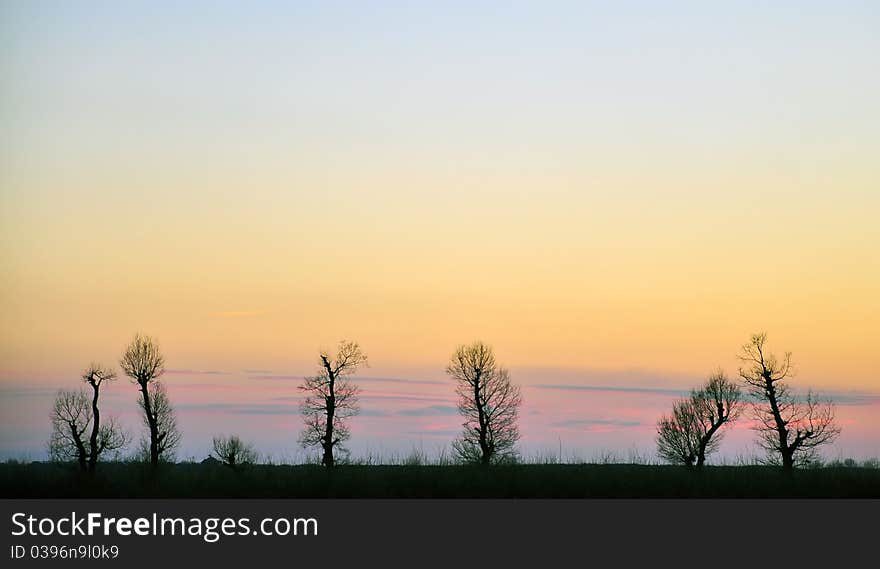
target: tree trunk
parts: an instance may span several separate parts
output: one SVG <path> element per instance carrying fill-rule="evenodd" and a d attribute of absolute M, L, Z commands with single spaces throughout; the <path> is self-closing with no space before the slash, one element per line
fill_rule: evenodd
<path fill-rule="evenodd" d="M 326 398 L 326 418 L 325 433 L 322 444 L 323 450 L 322 465 L 329 468 L 333 467 L 335 464 L 333 453 L 334 441 L 333 425 L 335 416 L 335 375 L 328 360 L 322 357 L 323 363 L 328 373 L 329 385 L 328 395 Z"/>
<path fill-rule="evenodd" d="M 485 414 L 482 403 L 480 399 L 480 384 L 481 374 L 478 370 L 474 379 L 474 399 L 478 414 L 478 429 L 479 443 L 481 451 L 481 464 L 487 465 L 491 462 L 492 456 L 492 451 L 489 446 L 487 440 L 487 428 Z"/>
<path fill-rule="evenodd" d="M 87 451 L 81 437 L 82 433 L 77 430 L 75 422 L 67 422 L 71 431 L 71 435 L 74 441 L 75 446 L 77 450 L 77 459 L 81 471 L 85 472 L 87 469 Z"/>
<path fill-rule="evenodd" d="M 793 471 L 794 468 L 793 451 L 787 451 L 782 453 L 782 466 L 784 471 L 789 472 Z"/>
<path fill-rule="evenodd" d="M 780 412 L 776 395 L 776 391 L 769 376 L 765 376 L 767 398 L 770 404 L 772 416 L 773 416 L 778 436 L 779 445 L 778 449 L 782 457 L 782 465 L 784 470 L 789 471 L 793 470 L 793 450 L 788 443 L 788 430 Z"/>
<path fill-rule="evenodd" d="M 333 467 L 335 464 L 333 453 L 332 426 L 327 426 L 324 442 L 322 444 L 323 449 L 322 464 L 327 467 Z M 328 411 L 328 423 L 332 420 L 333 414 Z"/>
<path fill-rule="evenodd" d="M 90 437 L 90 443 L 88 463 L 88 471 L 92 475 L 95 471 L 99 453 L 98 444 L 98 438 L 100 426 L 100 415 L 98 406 L 99 392 L 99 386 L 95 383 L 92 384 L 93 392 L 92 406 L 93 418 L 92 430 Z"/>
<path fill-rule="evenodd" d="M 719 422 L 715 423 L 710 422 L 711 426 L 700 439 L 697 457 L 696 467 L 701 469 L 705 461 L 706 448 L 717 430 L 722 426 L 724 422 L 723 420 L 719 420 Z M 722 416 L 721 411 L 719 411 L 719 417 Z"/>
<path fill-rule="evenodd" d="M 158 466 L 159 458 L 158 438 L 159 439 L 157 419 L 154 415 L 152 411 L 147 382 L 140 383 L 144 407 L 150 433 L 150 462 L 153 467 Z"/>

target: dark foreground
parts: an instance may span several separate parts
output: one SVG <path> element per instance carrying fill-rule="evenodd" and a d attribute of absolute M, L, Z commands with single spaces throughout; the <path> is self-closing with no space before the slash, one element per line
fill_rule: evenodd
<path fill-rule="evenodd" d="M 74 498 L 78 497 L 111 498 L 141 497 L 250 498 L 721 498 L 880 498 L 880 469 L 849 467 L 832 467 L 796 471 L 789 475 L 771 467 L 753 466 L 708 467 L 701 472 L 692 472 L 680 467 L 612 464 L 604 465 L 517 465 L 486 468 L 465 466 L 342 466 L 330 471 L 316 466 L 255 465 L 234 470 L 224 466 L 186 463 L 161 465 L 155 476 L 148 467 L 138 463 L 104 463 L 93 479 L 81 475 L 69 466 L 49 463 L 0 463 L 0 487 L 5 498 Z"/>

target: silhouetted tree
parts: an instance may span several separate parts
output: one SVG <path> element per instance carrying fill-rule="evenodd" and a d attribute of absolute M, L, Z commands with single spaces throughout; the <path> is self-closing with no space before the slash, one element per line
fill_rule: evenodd
<path fill-rule="evenodd" d="M 99 427 L 94 439 L 87 435 L 92 425 L 94 425 L 92 407 L 86 392 L 82 389 L 77 390 L 61 390 L 57 393 L 51 414 L 52 431 L 49 442 L 49 454 L 51 459 L 61 461 L 75 460 L 82 471 L 95 471 L 89 463 L 93 456 L 96 462 L 103 453 L 123 448 L 129 439 L 113 418 L 108 419 Z"/>
<path fill-rule="evenodd" d="M 94 473 L 99 454 L 105 450 L 99 442 L 101 426 L 100 410 L 98 405 L 101 385 L 106 382 L 112 382 L 116 380 L 116 375 L 114 371 L 108 368 L 92 362 L 82 375 L 83 381 L 89 385 L 92 389 L 92 399 L 91 403 L 92 421 L 91 433 L 89 439 L 89 445 L 90 449 L 88 461 L 88 470 Z"/>
<path fill-rule="evenodd" d="M 153 380 L 148 385 L 146 398 L 141 394 L 139 404 L 143 412 L 144 423 L 150 431 L 150 439 L 143 439 L 141 443 L 141 455 L 153 465 L 157 465 L 160 460 L 168 461 L 173 458 L 174 451 L 179 445 L 182 436 L 177 425 L 175 412 L 168 397 L 165 384 L 157 380 Z M 155 438 L 152 437 L 155 427 Z M 146 406 L 149 401 L 149 408 Z"/>
<path fill-rule="evenodd" d="M 322 461 L 323 466 L 331 467 L 335 465 L 334 449 L 351 436 L 345 420 L 358 413 L 357 399 L 358 389 L 348 378 L 361 366 L 367 364 L 367 359 L 356 342 L 341 341 L 334 359 L 329 353 L 321 352 L 319 356 L 319 371 L 317 375 L 305 378 L 299 389 L 306 393 L 301 408 L 305 423 L 305 428 L 301 433 L 299 441 L 303 447 L 320 446 L 323 452 Z"/>
<path fill-rule="evenodd" d="M 236 435 L 225 437 L 213 437 L 213 452 L 218 459 L 228 466 L 234 468 L 239 465 L 257 462 L 257 454 L 254 448 L 251 444 L 244 441 Z"/>
<path fill-rule="evenodd" d="M 125 374 L 138 386 L 140 394 L 139 403 L 144 413 L 144 422 L 148 429 L 149 437 L 147 450 L 150 463 L 156 467 L 163 451 L 173 449 L 179 441 L 179 436 L 171 407 L 164 388 L 158 380 L 164 372 L 164 359 L 154 338 L 137 334 L 124 352 L 119 364 Z M 157 410 L 157 404 L 154 400 L 156 394 L 163 398 L 161 410 Z M 172 435 L 176 440 L 165 440 Z"/>
<path fill-rule="evenodd" d="M 743 346 L 739 358 L 745 365 L 738 371 L 745 385 L 757 401 L 753 407 L 761 446 L 767 451 L 769 462 L 779 464 L 786 470 L 790 471 L 796 466 L 808 463 L 816 458 L 818 447 L 831 442 L 839 435 L 840 430 L 834 419 L 834 409 L 831 401 L 821 401 L 811 390 L 801 399 L 792 392 L 786 381 L 794 374 L 789 351 L 781 361 L 765 351 L 766 333 L 754 334 L 748 343 Z"/>
<path fill-rule="evenodd" d="M 460 460 L 485 464 L 507 461 L 516 457 L 515 445 L 519 437 L 517 422 L 518 412 L 522 399 L 519 387 L 511 384 L 508 371 L 497 365 L 492 348 L 481 341 L 457 347 L 445 372 L 456 381 L 456 392 L 459 397 L 458 408 L 464 419 L 463 432 L 453 443 L 453 449 Z"/>
<path fill-rule="evenodd" d="M 77 460 L 82 471 L 87 470 L 87 460 L 88 454 L 85 436 L 91 417 L 87 398 L 83 390 L 62 390 L 57 393 L 51 416 L 52 432 L 49 443 L 49 449 L 50 457 L 54 460 Z"/>
<path fill-rule="evenodd" d="M 692 391 L 690 396 L 674 403 L 672 415 L 663 415 L 658 423 L 658 454 L 669 462 L 683 464 L 689 467 L 701 468 L 705 462 L 706 457 L 717 450 L 722 437 L 720 430 L 723 426 L 735 420 L 739 415 L 741 394 L 739 387 L 725 376 L 722 370 L 709 377 L 702 389 Z"/>

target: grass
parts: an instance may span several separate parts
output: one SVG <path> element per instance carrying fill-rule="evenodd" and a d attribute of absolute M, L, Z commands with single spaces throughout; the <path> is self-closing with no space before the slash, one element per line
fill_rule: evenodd
<path fill-rule="evenodd" d="M 626 464 L 522 464 L 488 467 L 453 465 L 344 465 L 329 471 L 316 465 L 251 465 L 234 470 L 222 465 L 191 463 L 163 464 L 154 476 L 146 464 L 131 462 L 101 463 L 94 479 L 81 475 L 72 465 L 40 462 L 26 463 L 7 462 L 0 465 L 0 487 L 5 498 L 131 498 L 158 497 L 181 498 L 616 498 L 880 498 L 880 469 L 842 464 L 796 471 L 789 474 L 768 466 L 709 466 L 699 473 L 675 466 Z"/>

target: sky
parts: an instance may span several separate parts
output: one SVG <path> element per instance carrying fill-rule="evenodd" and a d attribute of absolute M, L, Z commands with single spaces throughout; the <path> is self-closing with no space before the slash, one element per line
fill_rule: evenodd
<path fill-rule="evenodd" d="M 735 376 L 737 351 L 753 332 L 767 331 L 772 350 L 794 352 L 796 387 L 812 387 L 837 397 L 844 431 L 834 452 L 865 457 L 880 455 L 879 393 L 880 187 L 880 7 L 871 2 L 442 2 L 0 2 L 0 404 L 6 433 L 0 436 L 0 456 L 39 455 L 48 432 L 47 415 L 54 389 L 75 386 L 80 370 L 93 359 L 113 365 L 135 331 L 158 338 L 169 365 L 165 379 L 185 429 L 183 455 L 203 456 L 214 431 L 236 428 L 274 456 L 296 456 L 296 378 L 314 372 L 318 350 L 356 339 L 371 360 L 361 373 L 364 413 L 353 422 L 355 451 L 389 453 L 447 445 L 460 424 L 443 369 L 455 346 L 476 339 L 488 342 L 524 389 L 523 446 L 530 452 L 653 452 L 653 424 L 674 399 L 720 366 Z M 133 387 L 123 380 L 107 390 L 107 405 L 137 430 Z M 723 447 L 728 456 L 758 452 L 744 425 Z"/>

